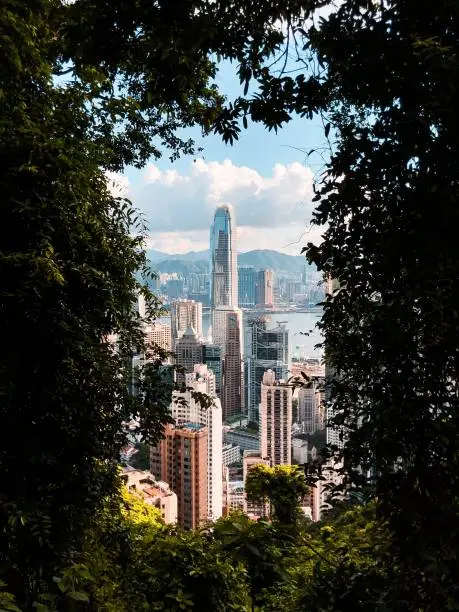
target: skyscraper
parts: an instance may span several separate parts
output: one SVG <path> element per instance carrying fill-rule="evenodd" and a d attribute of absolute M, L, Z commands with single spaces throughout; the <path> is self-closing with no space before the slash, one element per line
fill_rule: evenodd
<path fill-rule="evenodd" d="M 246 267 L 238 267 L 238 292 L 239 306 L 242 308 L 254 308 L 257 302 L 257 281 L 258 271 L 253 267 L 244 266 Z"/>
<path fill-rule="evenodd" d="M 191 325 L 199 339 L 202 335 L 202 304 L 193 300 L 184 300 L 178 300 L 171 303 L 171 323 L 172 345 L 175 349 L 175 343 Z"/>
<path fill-rule="evenodd" d="M 236 243 L 236 227 L 234 209 L 228 205 L 224 205 L 217 208 L 211 229 L 210 236 L 211 280 L 211 307 L 222 306 L 238 306 L 237 250 Z"/>
<path fill-rule="evenodd" d="M 220 396 L 222 401 L 223 415 L 224 420 L 242 412 L 244 408 L 244 395 L 242 349 L 242 313 L 238 308 L 229 306 L 217 306 L 212 311 L 212 322 L 213 338 L 216 345 L 220 347 L 223 355 L 223 378 Z"/>
<path fill-rule="evenodd" d="M 269 369 L 273 371 L 278 379 L 287 379 L 289 370 L 289 340 L 288 329 L 281 322 L 275 329 L 267 329 L 267 319 L 263 317 L 258 317 L 248 321 L 245 330 L 246 388 L 246 403 L 249 420 L 253 422 L 259 422 L 259 405 L 261 397 L 261 383 L 265 372 Z"/>
<path fill-rule="evenodd" d="M 292 412 L 292 387 L 281 380 L 276 380 L 275 374 L 271 369 L 264 374 L 261 386 L 260 421 L 260 436 L 261 456 L 269 459 L 272 465 L 291 464 L 292 447 L 291 436 Z"/>

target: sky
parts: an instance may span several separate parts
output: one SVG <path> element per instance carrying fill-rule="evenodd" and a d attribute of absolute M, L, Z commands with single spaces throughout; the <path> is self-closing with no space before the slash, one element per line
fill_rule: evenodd
<path fill-rule="evenodd" d="M 307 158 L 307 150 L 324 148 L 322 125 L 318 119 L 310 120 L 295 118 L 277 133 L 268 131 L 259 125 L 249 123 L 248 129 L 241 132 L 239 140 L 232 146 L 224 144 L 220 137 L 213 135 L 202 138 L 199 130 L 188 130 L 183 134 L 194 139 L 205 150 L 197 157 L 185 156 L 172 164 L 166 154 L 158 161 L 151 162 L 141 171 L 129 167 L 123 177 L 109 176 L 119 184 L 120 192 L 130 198 L 146 217 L 150 231 L 147 247 L 168 253 L 181 253 L 208 248 L 210 226 L 216 206 L 231 203 L 236 211 L 237 235 L 237 248 L 241 252 L 257 249 L 272 249 L 294 255 L 300 254 L 301 248 L 309 241 L 316 242 L 320 241 L 321 229 L 311 226 L 313 182 L 325 164 L 319 153 Z M 231 98 L 241 93 L 234 66 L 228 63 L 221 67 L 217 80 L 222 92 Z"/>

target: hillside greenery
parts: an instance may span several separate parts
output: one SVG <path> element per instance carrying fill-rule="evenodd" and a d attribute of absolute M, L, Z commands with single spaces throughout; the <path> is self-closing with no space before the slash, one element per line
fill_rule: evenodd
<path fill-rule="evenodd" d="M 268 469 L 253 473 L 248 497 L 253 501 L 258 500 L 261 489 L 269 505 L 290 510 L 286 512 L 275 512 L 272 521 L 265 517 L 257 521 L 249 520 L 242 512 L 235 512 L 196 532 L 183 531 L 174 526 L 163 524 L 158 510 L 146 504 L 138 494 L 121 489 L 118 498 L 113 498 L 102 506 L 85 538 L 83 551 L 77 561 L 55 576 L 56 591 L 39 593 L 34 607 L 42 612 L 64 609 L 75 610 L 92 609 L 109 612 L 128 612 L 132 610 L 212 610 L 240 612 L 313 609 L 325 611 L 383 609 L 378 603 L 385 577 L 384 563 L 388 553 L 388 536 L 376 520 L 374 504 L 347 506 L 338 518 L 328 522 L 313 524 L 301 516 L 296 508 L 307 487 L 301 472 L 285 468 Z M 281 497 L 274 488 L 265 489 L 266 477 L 284 480 Z"/>

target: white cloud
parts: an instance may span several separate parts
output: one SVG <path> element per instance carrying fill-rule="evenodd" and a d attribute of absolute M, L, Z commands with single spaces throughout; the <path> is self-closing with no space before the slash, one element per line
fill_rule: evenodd
<path fill-rule="evenodd" d="M 152 232 L 181 232 L 209 229 L 215 208 L 220 204 L 229 203 L 235 207 L 238 226 L 244 226 L 264 228 L 293 227 L 301 228 L 309 223 L 313 207 L 311 202 L 313 177 L 311 170 L 298 163 L 288 165 L 276 164 L 270 176 L 265 177 L 252 168 L 234 165 L 229 159 L 222 162 L 207 162 L 198 160 L 191 165 L 187 174 L 180 174 L 175 170 L 160 171 L 153 163 L 146 168 L 143 184 L 130 188 L 130 196 L 135 204 L 145 213 Z"/>
<path fill-rule="evenodd" d="M 108 188 L 111 194 L 115 197 L 125 197 L 128 195 L 129 187 L 129 181 L 128 177 L 119 173 L 108 171 L 106 171 L 105 174 L 107 181 Z"/>

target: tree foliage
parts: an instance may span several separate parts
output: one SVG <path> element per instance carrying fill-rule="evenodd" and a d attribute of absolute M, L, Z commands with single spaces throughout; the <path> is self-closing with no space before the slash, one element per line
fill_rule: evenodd
<path fill-rule="evenodd" d="M 151 365 L 135 398 L 128 394 L 130 356 L 143 347 L 140 321 L 132 314 L 132 302 L 141 287 L 133 274 L 144 266 L 143 223 L 128 202 L 109 193 L 104 171 L 140 165 L 166 148 L 172 157 L 195 150 L 192 143 L 179 137 L 181 127 L 198 125 L 232 143 L 249 118 L 276 130 L 295 113 L 305 118 L 320 114 L 330 157 L 316 190 L 316 222 L 326 227 L 321 246 L 308 245 L 307 256 L 325 273 L 339 280 L 339 291 L 326 302 L 322 321 L 328 363 L 340 375 L 334 386 L 335 421 L 347 430 L 344 463 L 348 485 L 373 488 L 381 521 L 387 519 L 394 549 L 393 577 L 384 596 L 389 609 L 453 610 L 457 606 L 458 494 L 458 259 L 454 230 L 458 214 L 458 3 L 454 0 L 431 3 L 408 0 L 345 0 L 319 21 L 310 18 L 314 9 L 331 4 L 322 0 L 181 2 L 111 1 L 5 0 L 0 13 L 0 143 L 2 207 L 0 234 L 1 303 L 0 423 L 5 434 L 1 449 L 0 564 L 7 591 L 16 594 L 20 607 L 30 608 L 37 590 L 73 558 L 100 503 L 116 491 L 116 460 L 125 440 L 121 423 L 134 415 L 145 438 L 156 439 L 166 418 L 169 390 L 159 359 Z M 218 58 L 235 59 L 244 95 L 227 103 L 213 84 Z M 111 333 L 118 333 L 119 352 L 106 340 Z M 72 594 L 71 575 L 62 587 Z M 277 51 L 281 62 L 271 62 Z"/>
<path fill-rule="evenodd" d="M 247 475 L 245 486 L 248 501 L 262 503 L 269 503 L 272 509 L 272 518 L 280 524 L 286 526 L 294 526 L 297 522 L 300 511 L 299 507 L 302 500 L 309 491 L 303 470 L 299 466 L 285 465 L 278 465 L 271 467 L 260 464 L 253 467 Z"/>
<path fill-rule="evenodd" d="M 288 25 L 292 72 L 263 70 L 257 74 L 259 89 L 252 97 L 240 99 L 232 108 L 232 119 L 247 115 L 269 127 L 278 128 L 295 113 L 308 117 L 318 113 L 324 124 L 324 145 L 328 157 L 316 187 L 316 223 L 325 227 L 323 243 L 305 248 L 308 258 L 339 283 L 339 289 L 326 301 L 322 322 L 328 366 L 338 374 L 333 386 L 334 422 L 346 430 L 347 442 L 343 455 L 347 486 L 373 489 L 381 519 L 387 519 L 393 535 L 395 567 L 399 567 L 399 580 L 393 580 L 387 594 L 389 606 L 422 610 L 454 609 L 459 598 L 456 577 L 458 565 L 458 445 L 459 441 L 457 379 L 459 346 L 458 327 L 459 279 L 456 241 L 458 166 L 458 2 L 447 0 L 434 3 L 394 0 L 380 2 L 343 0 L 324 18 L 315 22 L 292 18 Z"/>

